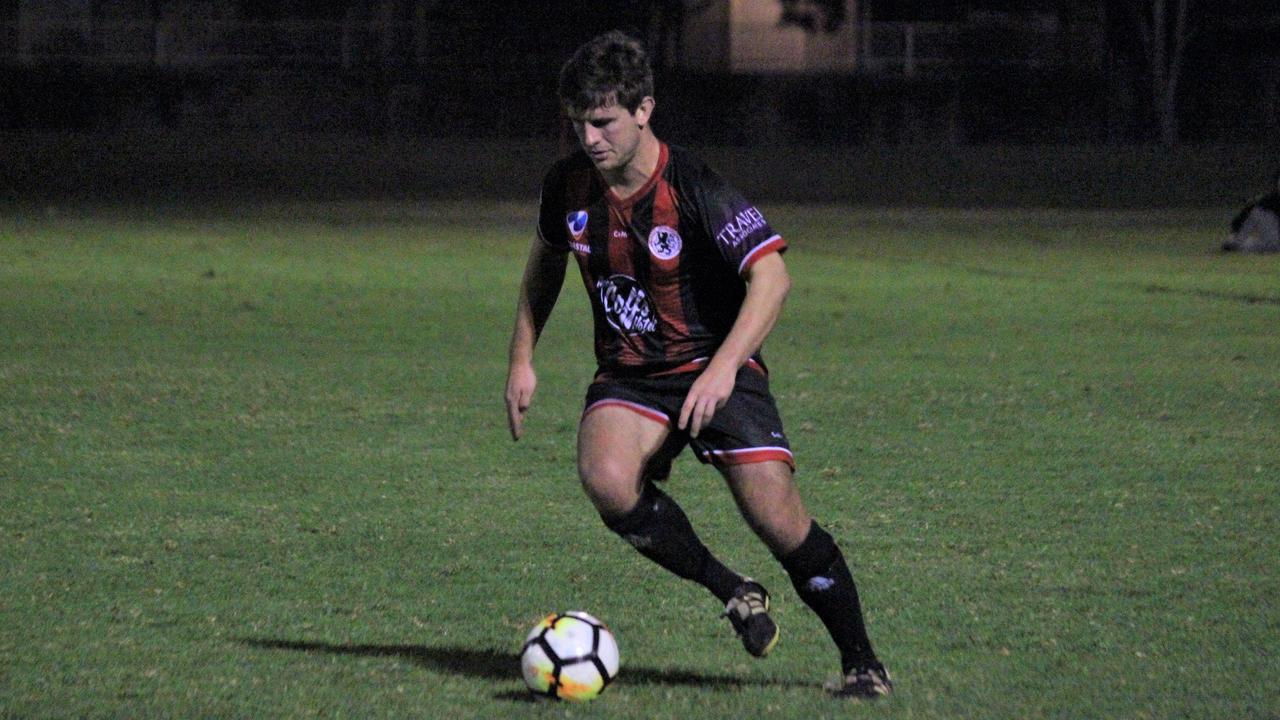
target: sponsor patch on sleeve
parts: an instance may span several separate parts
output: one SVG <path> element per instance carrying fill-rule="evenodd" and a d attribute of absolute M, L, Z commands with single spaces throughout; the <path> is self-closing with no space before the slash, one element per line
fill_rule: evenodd
<path fill-rule="evenodd" d="M 716 241 L 723 246 L 737 248 L 754 233 L 769 227 L 758 207 L 753 206 L 739 212 L 731 218 L 719 230 L 716 235 Z"/>

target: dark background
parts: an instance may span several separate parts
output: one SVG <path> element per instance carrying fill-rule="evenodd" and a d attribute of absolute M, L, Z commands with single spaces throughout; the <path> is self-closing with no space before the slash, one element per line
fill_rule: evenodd
<path fill-rule="evenodd" d="M 689 65 L 685 47 L 705 40 L 680 31 L 679 19 L 707 10 L 708 0 L 616 0 L 612 2 L 411 0 L 209 0 L 65 0 L 67 24 L 29 0 L 0 0 L 0 133 L 5 199 L 21 202 L 285 196 L 319 197 L 534 196 L 541 166 L 568 147 L 554 93 L 557 68 L 578 44 L 606 29 L 625 28 L 654 46 L 659 110 L 654 124 L 664 139 L 696 147 L 745 176 L 734 179 L 746 188 L 781 200 L 827 200 L 870 204 L 1049 205 L 1106 206 L 1234 203 L 1257 191 L 1280 159 L 1280 10 L 1274 2 L 1191 0 L 1171 125 L 1163 123 L 1151 55 L 1142 39 L 1141 17 L 1151 18 L 1153 0 L 943 0 L 869 0 L 849 18 L 820 0 L 778 0 L 778 20 L 822 34 L 832 21 L 896 29 L 910 22 L 944 40 L 918 50 L 930 61 L 909 72 L 892 63 L 847 73 L 739 72 Z M 173 62 L 156 28 L 182 21 L 203 31 L 198 61 Z M 25 14 L 26 44 L 15 34 Z M 1179 0 L 1166 0 L 1172 17 Z"/>

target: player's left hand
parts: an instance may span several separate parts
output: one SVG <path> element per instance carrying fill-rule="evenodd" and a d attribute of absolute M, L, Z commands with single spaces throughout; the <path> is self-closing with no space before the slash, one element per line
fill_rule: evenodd
<path fill-rule="evenodd" d="M 679 429 L 688 431 L 691 437 L 697 437 L 701 430 L 709 425 L 716 412 L 725 405 L 734 388 L 736 377 L 736 370 L 727 372 L 713 366 L 708 367 L 693 383 L 682 407 L 678 423 Z"/>

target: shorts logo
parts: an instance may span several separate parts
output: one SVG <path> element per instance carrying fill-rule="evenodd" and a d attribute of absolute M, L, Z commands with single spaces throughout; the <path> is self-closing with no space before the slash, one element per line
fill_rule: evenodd
<path fill-rule="evenodd" d="M 588 214 L 585 210 L 573 211 L 566 216 L 566 224 L 569 231 L 575 241 L 580 241 L 587 226 Z"/>
<path fill-rule="evenodd" d="M 635 279 L 625 275 L 617 274 L 606 279 L 597 281 L 596 286 L 606 319 L 615 330 L 626 335 L 636 335 L 653 332 L 657 327 L 657 315 L 652 302 L 644 290 Z"/>
<path fill-rule="evenodd" d="M 666 226 L 656 226 L 651 231 L 648 238 L 649 249 L 654 256 L 662 260 L 669 260 L 679 255 L 682 248 L 682 240 L 680 236 L 673 228 Z"/>

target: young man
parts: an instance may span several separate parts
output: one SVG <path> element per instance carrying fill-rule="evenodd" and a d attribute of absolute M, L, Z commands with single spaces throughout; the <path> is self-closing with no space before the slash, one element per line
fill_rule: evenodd
<path fill-rule="evenodd" d="M 809 516 L 793 480 L 793 460 L 768 383 L 760 348 L 778 318 L 791 281 L 781 255 L 787 246 L 755 207 L 687 152 L 659 141 L 649 124 L 655 107 L 652 73 L 640 42 L 614 31 L 582 45 L 560 72 L 559 99 L 577 134 L 581 151 L 553 165 L 543 184 L 537 236 L 530 251 L 519 297 L 505 397 L 511 434 L 518 441 L 537 384 L 531 356 L 562 286 L 569 253 L 575 257 L 593 309 L 598 372 L 588 389 L 578 439 L 578 472 L 584 489 L 606 525 L 651 560 L 679 576 L 700 583 L 725 604 L 725 613 L 750 654 L 763 658 L 775 646 L 780 633 L 769 613 L 769 594 L 762 585 L 727 568 L 708 551 L 675 501 L 653 484 L 666 478 L 673 458 L 686 445 L 723 475 L 743 516 L 788 573 L 800 597 L 819 615 L 839 649 L 844 676 L 829 689 L 841 696 L 874 697 L 891 693 L 892 685 L 867 636 L 855 584 L 834 539 Z"/>

